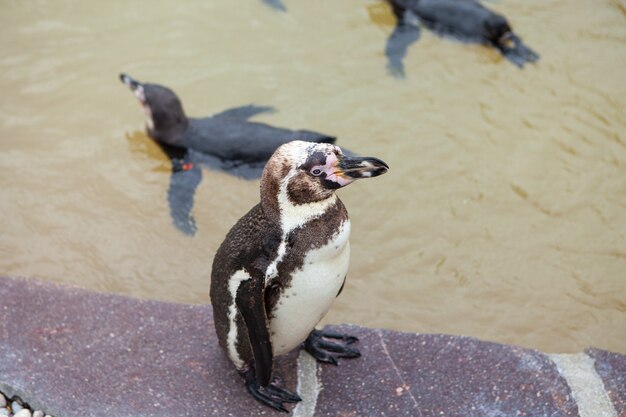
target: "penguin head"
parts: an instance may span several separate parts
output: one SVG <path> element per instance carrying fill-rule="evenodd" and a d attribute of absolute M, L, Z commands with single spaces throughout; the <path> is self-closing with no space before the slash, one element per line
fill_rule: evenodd
<path fill-rule="evenodd" d="M 262 195 L 268 193 L 278 196 L 279 192 L 284 191 L 289 202 L 294 205 L 308 204 L 326 199 L 332 196 L 334 191 L 351 183 L 360 178 L 369 178 L 381 175 L 387 172 L 389 166 L 379 158 L 346 156 L 339 147 L 331 144 L 300 141 L 293 141 L 279 147 L 272 156 L 265 167 L 261 182 Z"/>
<path fill-rule="evenodd" d="M 181 128 L 186 128 L 188 122 L 181 103 L 176 94 L 169 88 L 156 84 L 142 83 L 132 78 L 126 74 L 122 73 L 119 77 L 122 82 L 129 87 L 142 106 L 146 115 L 146 120 L 148 132 L 154 139 L 159 140 Z"/>
<path fill-rule="evenodd" d="M 486 34 L 486 38 L 492 42 L 503 45 L 504 46 L 511 41 L 512 34 L 512 30 L 509 24 L 506 19 L 502 16 L 494 13 L 487 17 L 484 23 Z"/>

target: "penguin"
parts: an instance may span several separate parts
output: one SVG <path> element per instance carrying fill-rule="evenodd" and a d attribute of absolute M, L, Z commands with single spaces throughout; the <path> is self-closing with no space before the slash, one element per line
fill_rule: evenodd
<path fill-rule="evenodd" d="M 171 89 L 157 84 L 142 83 L 123 73 L 120 76 L 121 81 L 130 88 L 143 107 L 147 117 L 147 133 L 151 138 L 160 143 L 179 148 L 196 150 L 202 153 L 214 156 L 224 161 L 231 161 L 235 163 L 243 163 L 266 162 L 280 145 L 296 139 L 321 143 L 335 143 L 335 137 L 307 130 L 294 130 L 274 127 L 263 123 L 247 121 L 251 117 L 264 112 L 272 111 L 272 107 L 265 107 L 250 105 L 227 110 L 210 117 L 200 118 L 187 118 L 180 100 Z"/>
<path fill-rule="evenodd" d="M 296 139 L 321 143 L 335 143 L 335 137 L 307 130 L 293 130 L 275 127 L 262 123 L 248 121 L 252 117 L 262 113 L 274 111 L 272 107 L 250 105 L 229 109 L 210 117 L 200 118 L 187 118 L 180 100 L 171 89 L 157 84 L 139 82 L 123 72 L 118 77 L 136 96 L 145 112 L 147 133 L 163 150 L 172 161 L 172 170 L 168 192 L 168 200 L 174 225 L 185 234 L 193 236 L 197 230 L 192 211 L 195 192 L 202 179 L 201 167 L 222 171 L 246 179 L 255 179 L 261 176 L 265 163 L 280 145 Z"/>
<path fill-rule="evenodd" d="M 500 51 L 505 58 L 520 68 L 539 59 L 539 55 L 525 45 L 519 37 L 514 33 L 505 17 L 490 10 L 475 0 L 388 0 L 397 18 L 397 25 L 387 42 L 385 53 L 388 59 L 388 70 L 392 75 L 400 78 L 404 77 L 403 59 L 410 45 L 418 40 L 420 36 L 420 23 L 439 34 L 466 42 L 479 43 L 493 47 Z"/>
<path fill-rule="evenodd" d="M 277 410 L 287 411 L 284 404 L 301 401 L 298 395 L 282 387 L 271 377 L 274 357 L 285 354 L 304 343 L 304 348 L 319 361 L 336 365 L 339 358 L 357 358 L 361 354 L 354 345 L 358 338 L 314 329 L 342 290 L 348 270 L 350 247 L 349 243 L 350 223 L 346 208 L 334 192 L 360 178 L 371 178 L 387 173 L 388 165 L 378 158 L 346 156 L 336 145 L 293 141 L 278 148 L 264 168 L 260 186 L 261 200 L 231 228 L 215 255 L 212 266 L 210 296 L 219 343 L 244 380 L 247 390 L 256 400 Z"/>

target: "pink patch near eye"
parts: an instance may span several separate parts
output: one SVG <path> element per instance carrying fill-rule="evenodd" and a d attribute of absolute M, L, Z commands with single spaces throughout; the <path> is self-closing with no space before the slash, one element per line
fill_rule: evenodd
<path fill-rule="evenodd" d="M 337 165 L 338 160 L 337 156 L 333 153 L 327 155 L 326 165 L 324 166 L 324 170 L 327 174 L 326 179 L 334 182 L 338 184 L 342 187 L 349 184 L 354 181 L 354 179 L 346 176 L 342 173 Z"/>

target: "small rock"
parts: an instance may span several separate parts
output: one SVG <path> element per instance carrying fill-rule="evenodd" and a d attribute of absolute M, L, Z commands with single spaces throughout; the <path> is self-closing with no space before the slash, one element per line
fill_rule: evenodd
<path fill-rule="evenodd" d="M 2 417 L 9 416 L 9 412 L 7 408 L 0 408 L 0 417 Z"/>
<path fill-rule="evenodd" d="M 44 417 L 44 413 L 40 410 L 36 410 L 38 411 L 34 411 L 33 416 L 34 417 Z"/>
<path fill-rule="evenodd" d="M 14 417 L 32 417 L 30 410 L 26 409 L 21 409 L 20 411 L 14 414 Z"/>
<path fill-rule="evenodd" d="M 6 407 L 6 399 L 2 393 L 0 393 L 0 407 Z"/>
<path fill-rule="evenodd" d="M 13 401 L 11 404 L 11 408 L 14 414 L 16 414 L 20 412 L 23 408 L 23 406 L 19 403 L 17 401 Z"/>

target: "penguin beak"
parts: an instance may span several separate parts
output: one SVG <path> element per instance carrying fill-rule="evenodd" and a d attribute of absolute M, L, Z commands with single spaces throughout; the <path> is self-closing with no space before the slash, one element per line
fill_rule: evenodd
<path fill-rule="evenodd" d="M 140 85 L 141 87 L 141 83 L 126 74 L 120 72 L 119 76 L 120 80 L 132 90 L 130 91 L 135 91 Z"/>
<path fill-rule="evenodd" d="M 386 173 L 388 169 L 388 165 L 380 159 L 371 157 L 352 157 L 342 155 L 338 155 L 336 160 L 330 162 L 329 166 L 326 170 L 325 184 L 329 188 L 334 189 L 346 186 L 357 179 L 374 177 Z"/>
<path fill-rule="evenodd" d="M 503 34 L 502 34 L 498 40 L 498 44 L 499 44 L 506 47 L 515 47 L 516 45 L 515 37 L 511 31 L 508 31 Z"/>
<path fill-rule="evenodd" d="M 385 162 L 377 158 L 371 157 L 357 157 L 341 156 L 338 160 L 336 174 L 353 179 L 376 177 L 387 172 L 389 168 Z"/>
<path fill-rule="evenodd" d="M 124 73 L 120 73 L 119 77 L 122 82 L 127 85 L 137 98 L 142 104 L 146 104 L 145 94 L 143 86 L 140 82 L 136 80 Z"/>

